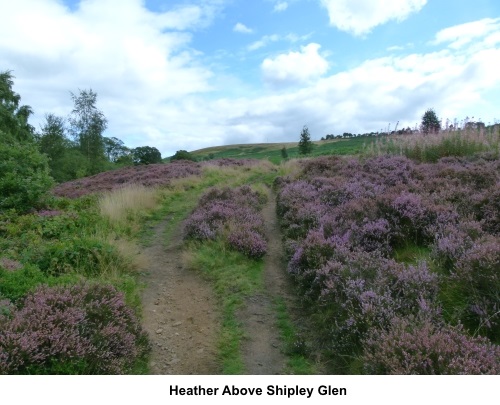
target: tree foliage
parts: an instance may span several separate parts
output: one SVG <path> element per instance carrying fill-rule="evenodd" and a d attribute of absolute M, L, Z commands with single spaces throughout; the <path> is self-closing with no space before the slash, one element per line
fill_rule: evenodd
<path fill-rule="evenodd" d="M 90 174 L 95 174 L 102 170 L 105 160 L 105 146 L 103 137 L 103 133 L 107 127 L 107 120 L 102 112 L 96 106 L 97 98 L 97 94 L 91 90 L 80 90 L 78 96 L 71 92 L 71 97 L 74 104 L 74 108 L 69 119 L 70 128 L 70 132 L 79 146 L 81 152 L 88 159 Z"/>
<path fill-rule="evenodd" d="M 21 96 L 13 91 L 13 77 L 11 71 L 4 71 L 0 73 L 0 132 L 5 141 L 8 138 L 19 141 L 28 141 L 33 139 L 34 129 L 28 122 L 29 117 L 33 112 L 30 106 L 20 104 Z"/>
<path fill-rule="evenodd" d="M 161 153 L 157 148 L 148 146 L 141 146 L 143 147 L 138 147 L 132 150 L 133 161 L 135 165 L 144 164 L 149 164 L 160 163 L 162 162 Z"/>
<path fill-rule="evenodd" d="M 13 80 L 10 72 L 2 72 L 0 76 L 0 211 L 6 209 L 16 209 L 20 211 L 27 211 L 42 205 L 44 198 L 53 183 L 48 170 L 47 157 L 39 152 L 33 136 L 34 132 L 33 127 L 27 122 L 32 109 L 27 106 L 20 106 L 21 97 L 13 91 Z"/>
<path fill-rule="evenodd" d="M 125 146 L 123 141 L 115 137 L 107 138 L 109 137 L 104 137 L 103 140 L 105 153 L 109 161 L 115 163 L 121 158 L 129 155 L 131 152 L 129 148 Z"/>
<path fill-rule="evenodd" d="M 308 127 L 304 126 L 300 136 L 299 145 L 298 143 L 299 154 L 304 155 L 306 155 L 312 152 L 313 146 L 309 132 Z"/>
<path fill-rule="evenodd" d="M 179 150 L 169 159 L 172 161 L 183 160 L 196 161 L 197 159 L 192 154 L 185 150 Z"/>
<path fill-rule="evenodd" d="M 436 133 L 440 131 L 441 127 L 441 123 L 437 116 L 435 111 L 431 108 L 426 111 L 422 117 L 421 127 L 421 131 L 425 134 L 432 133 Z"/>

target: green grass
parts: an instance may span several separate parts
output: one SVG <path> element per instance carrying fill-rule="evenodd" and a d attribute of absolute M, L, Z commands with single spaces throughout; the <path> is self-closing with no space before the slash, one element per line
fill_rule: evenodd
<path fill-rule="evenodd" d="M 279 164 L 284 160 L 281 153 L 281 149 L 285 147 L 288 154 L 288 159 L 298 158 L 305 156 L 299 154 L 298 143 L 272 143 L 237 145 L 232 145 L 213 147 L 203 149 L 189 152 L 199 160 L 206 160 L 226 158 L 243 159 L 266 159 L 275 164 Z M 353 155 L 360 154 L 364 149 L 367 143 L 373 142 L 374 138 L 363 136 L 361 137 L 342 139 L 319 141 L 313 141 L 314 145 L 312 153 L 308 157 L 327 155 Z"/>
<path fill-rule="evenodd" d="M 297 332 L 294 324 L 290 318 L 286 305 L 283 299 L 280 297 L 275 299 L 275 308 L 277 315 L 277 325 L 280 332 L 283 343 L 283 350 L 288 357 L 287 366 L 289 374 L 300 375 L 309 375 L 316 374 L 315 368 L 311 365 L 307 355 L 307 350 L 303 341 Z"/>
<path fill-rule="evenodd" d="M 395 249 L 393 253 L 393 257 L 397 262 L 414 265 L 423 260 L 429 260 L 430 254 L 430 248 L 416 245 L 412 244 L 408 244 L 408 245 Z"/>
<path fill-rule="evenodd" d="M 188 242 L 185 257 L 189 267 L 200 272 L 204 276 L 211 281 L 220 304 L 222 316 L 222 328 L 219 343 L 219 353 L 223 374 L 243 374 L 245 370 L 241 356 L 240 347 L 244 334 L 241 323 L 238 321 L 236 313 L 244 304 L 245 297 L 250 296 L 262 290 L 263 286 L 263 260 L 250 260 L 242 254 L 228 249 L 223 241 L 208 241 L 203 243 L 197 242 Z"/>

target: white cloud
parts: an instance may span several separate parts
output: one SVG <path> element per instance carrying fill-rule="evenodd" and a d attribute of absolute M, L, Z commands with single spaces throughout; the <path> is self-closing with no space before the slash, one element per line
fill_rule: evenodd
<path fill-rule="evenodd" d="M 280 12 L 285 11 L 288 7 L 289 6 L 287 2 L 285 1 L 279 1 L 274 5 L 274 9 L 272 9 L 276 12 Z"/>
<path fill-rule="evenodd" d="M 491 46 L 500 43 L 500 18 L 494 19 L 490 18 L 480 20 L 447 28 L 440 31 L 436 34 L 433 44 L 438 45 L 444 43 L 449 43 L 449 47 L 456 49 L 458 49 L 474 41 L 484 38 L 488 35 L 489 43 L 486 45 Z"/>
<path fill-rule="evenodd" d="M 182 6 L 159 13 L 148 11 L 141 0 L 86 0 L 74 11 L 65 8 L 60 0 L 2 0 L 2 23 L 0 27 L 0 69 L 11 69 L 16 77 L 14 90 L 21 95 L 23 104 L 30 104 L 37 114 L 32 122 L 36 127 L 47 111 L 66 116 L 72 108 L 69 91 L 91 88 L 98 93 L 98 104 L 108 119 L 110 126 L 105 136 L 119 137 L 130 147 L 145 145 L 155 146 L 166 156 L 180 149 L 193 150 L 214 145 L 268 141 L 281 142 L 298 140 L 303 125 L 308 125 L 314 140 L 329 133 L 377 131 L 399 120 L 401 126 L 414 125 L 428 107 L 434 107 L 441 118 L 461 119 L 468 115 L 490 119 L 498 117 L 500 78 L 497 72 L 500 60 L 498 20 L 487 20 L 466 26 L 451 27 L 436 34 L 435 52 L 405 55 L 402 51 L 384 58 L 368 60 L 348 70 L 329 73 L 329 64 L 318 44 L 311 43 L 294 52 L 284 53 L 267 58 L 260 66 L 263 77 L 269 85 L 263 93 L 252 81 L 240 86 L 243 76 L 227 80 L 210 69 L 205 61 L 210 58 L 192 49 L 190 30 L 206 27 L 215 17 L 218 0 Z M 262 46 L 278 41 L 303 41 L 301 37 L 273 35 L 261 38 Z M 459 33 L 470 40 L 457 44 Z"/>
<path fill-rule="evenodd" d="M 253 30 L 249 28 L 243 24 L 238 22 L 233 28 L 233 31 L 236 32 L 240 33 L 249 34 L 253 33 Z"/>
<path fill-rule="evenodd" d="M 268 35 L 263 36 L 261 39 L 250 44 L 247 48 L 250 51 L 254 51 L 265 47 L 274 42 L 282 41 L 286 41 L 292 43 L 308 40 L 311 36 L 311 34 L 308 34 L 300 36 L 293 33 L 290 33 L 286 35 L 280 35 L 276 34 Z"/>
<path fill-rule="evenodd" d="M 282 37 L 276 34 L 272 34 L 274 35 L 268 35 L 264 36 L 259 40 L 254 42 L 247 47 L 248 51 L 253 51 L 257 50 L 266 46 L 270 43 L 280 41 Z"/>
<path fill-rule="evenodd" d="M 262 63 L 261 68 L 265 81 L 274 85 L 305 83 L 322 75 L 328 70 L 328 63 L 318 52 L 321 46 L 315 43 L 311 43 L 302 47 L 300 52 L 290 52 L 286 54 L 281 54 L 273 58 L 266 58 Z"/>
<path fill-rule="evenodd" d="M 198 54 L 190 48 L 191 34 L 184 30 L 205 27 L 214 16 L 214 7 L 207 1 L 201 6 L 190 5 L 182 6 L 160 13 L 148 11 L 141 0 L 83 0 L 74 11 L 70 11 L 59 0 L 17 0 L 13 2 L 2 2 L 3 21 L 0 25 L 0 67 L 14 71 L 16 89 L 25 104 L 31 105 L 36 113 L 35 119 L 41 119 L 46 112 L 54 112 L 61 115 L 69 114 L 72 107 L 69 92 L 91 88 L 98 93 L 98 104 L 108 118 L 110 125 L 108 132 L 120 138 L 131 137 L 142 145 L 155 140 L 154 132 L 146 128 L 169 126 L 156 111 L 162 111 L 165 105 L 194 94 L 201 94 L 211 89 L 210 79 L 213 73 L 198 62 Z M 144 134 L 141 139 L 133 138 L 133 134 Z M 153 123 L 152 117 L 159 119 Z"/>
<path fill-rule="evenodd" d="M 331 25 L 336 27 L 340 30 L 345 31 L 357 36 L 363 35 L 369 33 L 372 28 L 385 23 L 391 20 L 403 21 L 411 14 L 420 11 L 428 1 L 426 0 L 320 0 L 321 5 L 327 9 Z"/>

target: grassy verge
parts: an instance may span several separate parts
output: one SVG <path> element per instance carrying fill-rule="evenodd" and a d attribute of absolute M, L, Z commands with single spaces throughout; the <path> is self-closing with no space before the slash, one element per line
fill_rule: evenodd
<path fill-rule="evenodd" d="M 185 251 L 185 261 L 189 268 L 196 270 L 211 281 L 221 306 L 222 320 L 222 329 L 220 334 L 219 349 L 223 374 L 242 374 L 244 370 L 240 352 L 240 344 L 243 337 L 243 327 L 237 319 L 237 311 L 244 303 L 245 297 L 252 295 L 262 290 L 263 284 L 262 276 L 263 260 L 250 260 L 241 253 L 228 249 L 223 241 L 212 241 L 202 243 L 196 242 L 189 242 Z"/>
<path fill-rule="evenodd" d="M 288 358 L 287 366 L 289 374 L 298 375 L 309 375 L 316 374 L 317 372 L 308 359 L 308 354 L 306 345 L 304 341 L 298 333 L 294 324 L 290 318 L 286 304 L 282 298 L 279 297 L 275 299 L 275 308 L 277 315 L 277 325 L 280 332 L 283 345 L 283 350 Z"/>

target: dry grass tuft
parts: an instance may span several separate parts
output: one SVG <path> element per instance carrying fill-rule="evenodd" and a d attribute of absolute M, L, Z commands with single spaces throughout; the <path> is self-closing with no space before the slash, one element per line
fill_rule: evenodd
<path fill-rule="evenodd" d="M 156 208 L 159 201 L 159 191 L 155 188 L 149 188 L 138 184 L 134 184 L 108 192 L 101 197 L 99 203 L 101 214 L 109 219 L 113 223 L 121 223 L 142 212 Z"/>

